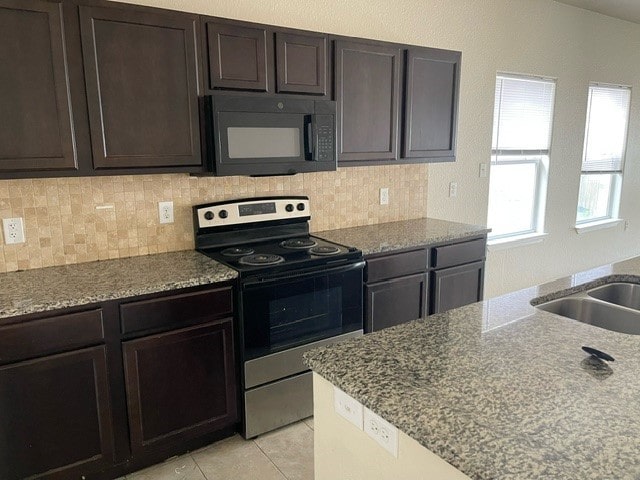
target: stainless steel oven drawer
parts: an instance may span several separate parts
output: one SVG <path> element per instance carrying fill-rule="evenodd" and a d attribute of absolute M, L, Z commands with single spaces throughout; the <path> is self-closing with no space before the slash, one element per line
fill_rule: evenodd
<path fill-rule="evenodd" d="M 247 361 L 244 365 L 244 387 L 248 389 L 263 384 L 299 373 L 306 371 L 308 368 L 303 362 L 303 356 L 304 352 L 316 348 L 339 342 L 346 339 L 360 336 L 364 333 L 361 329 L 356 331 L 325 339 L 261 357 Z"/>
<path fill-rule="evenodd" d="M 313 415 L 313 396 L 312 371 L 307 372 L 244 392 L 244 398 L 245 420 L 244 425 L 244 436 L 248 439 Z"/>

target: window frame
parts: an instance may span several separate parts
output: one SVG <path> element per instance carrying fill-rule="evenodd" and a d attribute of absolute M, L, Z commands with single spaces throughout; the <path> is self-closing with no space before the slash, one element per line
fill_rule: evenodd
<path fill-rule="evenodd" d="M 494 149 L 493 144 L 496 139 L 492 139 L 492 144 L 490 168 L 498 167 L 502 165 L 535 164 L 535 188 L 530 223 L 531 229 L 498 234 L 490 232 L 488 236 L 488 243 L 501 243 L 519 240 L 525 238 L 544 234 L 544 224 L 546 207 L 549 166 L 553 134 L 556 100 L 557 79 L 551 77 L 497 72 L 496 77 L 496 83 L 501 79 L 513 79 L 527 81 L 547 82 L 553 84 L 553 98 L 550 117 L 548 145 L 546 149 L 533 150 L 513 149 Z M 495 124 L 501 113 L 494 108 L 493 129 L 497 133 L 499 139 L 499 127 Z M 491 186 L 489 186 L 489 196 L 487 208 L 487 218 L 489 215 Z M 494 105 L 498 99 L 494 98 Z"/>
<path fill-rule="evenodd" d="M 588 95 L 584 134 L 582 160 L 580 172 L 580 180 L 576 205 L 575 228 L 582 228 L 608 221 L 614 221 L 619 219 L 619 211 L 622 194 L 622 187 L 624 176 L 626 154 L 628 143 L 628 135 L 631 111 L 632 91 L 632 86 L 594 82 L 590 82 L 588 86 Z M 629 104 L 625 120 L 624 141 L 621 154 L 621 166 L 619 170 L 584 170 L 584 163 L 587 156 L 587 150 L 590 130 L 593 126 L 590 123 L 591 113 L 592 91 L 594 88 L 623 89 L 629 91 Z M 578 220 L 578 212 L 582 182 L 583 176 L 594 175 L 606 175 L 610 175 L 610 189 L 609 196 L 607 200 L 607 214 L 603 216 L 586 218 L 587 219 Z"/>

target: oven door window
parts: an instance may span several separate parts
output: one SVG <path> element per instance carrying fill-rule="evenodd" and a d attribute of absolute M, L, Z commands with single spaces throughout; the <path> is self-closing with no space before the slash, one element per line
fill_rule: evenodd
<path fill-rule="evenodd" d="M 239 112 L 218 112 L 218 129 L 221 163 L 238 164 L 253 163 L 257 160 L 275 163 L 298 161 L 304 161 L 310 158 L 309 145 L 306 137 L 307 123 L 312 120 L 309 115 L 298 114 Z"/>
<path fill-rule="evenodd" d="M 245 360 L 349 332 L 362 329 L 362 269 L 357 269 L 342 273 L 318 274 L 245 287 L 243 291 L 242 328 L 243 332 Z"/>

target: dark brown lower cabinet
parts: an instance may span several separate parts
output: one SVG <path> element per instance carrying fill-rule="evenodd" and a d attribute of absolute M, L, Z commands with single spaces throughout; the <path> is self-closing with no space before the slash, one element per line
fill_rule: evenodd
<path fill-rule="evenodd" d="M 124 342 L 123 350 L 132 455 L 142 453 L 157 446 L 184 441 L 233 424 L 237 421 L 235 378 L 233 358 L 232 321 L 228 318 L 200 325 Z"/>
<path fill-rule="evenodd" d="M 407 250 L 370 255 L 365 258 L 367 263 L 364 290 L 366 301 L 364 316 L 364 327 L 366 333 L 375 331 L 433 314 L 481 301 L 483 294 L 486 236 L 478 238 L 465 239 L 452 243 L 440 243 Z"/>
<path fill-rule="evenodd" d="M 432 290 L 431 313 L 438 313 L 455 308 L 480 301 L 483 296 L 484 260 L 475 262 L 459 266 L 437 270 L 432 273 Z"/>
<path fill-rule="evenodd" d="M 113 441 L 105 346 L 98 346 L 12 364 L 0 367 L 0 478 L 4 480 L 31 478 L 80 478 L 84 475 L 106 468 L 113 463 Z"/>
<path fill-rule="evenodd" d="M 427 297 L 426 297 L 428 277 L 423 273 L 385 281 L 371 285 L 365 286 L 366 304 L 366 320 L 365 331 L 370 332 L 379 330 L 423 317 L 426 313 Z"/>

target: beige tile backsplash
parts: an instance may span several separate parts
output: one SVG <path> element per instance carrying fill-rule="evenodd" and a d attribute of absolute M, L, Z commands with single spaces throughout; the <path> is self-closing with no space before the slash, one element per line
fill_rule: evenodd
<path fill-rule="evenodd" d="M 0 245 L 0 273 L 35 268 L 190 249 L 194 248 L 191 206 L 199 203 L 265 195 L 306 195 L 310 197 L 312 215 L 311 230 L 315 231 L 422 217 L 426 215 L 427 165 L 395 165 L 387 166 L 342 168 L 335 172 L 303 174 L 287 177 L 252 178 L 248 177 L 191 177 L 185 174 L 46 179 L 0 180 L 0 218 L 24 217 L 26 243 L 17 245 Z M 158 205 L 159 201 L 173 201 L 175 222 L 161 226 L 158 219 Z M 379 190 L 388 186 L 390 194 L 390 205 L 379 206 Z"/>

